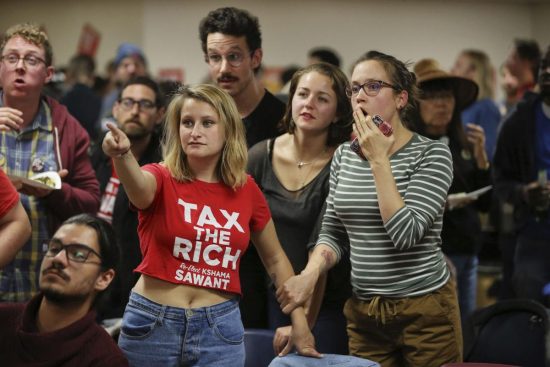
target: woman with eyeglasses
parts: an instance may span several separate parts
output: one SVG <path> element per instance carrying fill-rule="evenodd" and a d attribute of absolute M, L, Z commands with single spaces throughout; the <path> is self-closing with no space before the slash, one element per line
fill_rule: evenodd
<path fill-rule="evenodd" d="M 470 197 L 463 194 L 487 187 L 492 184 L 489 158 L 485 148 L 485 130 L 479 125 L 467 123 L 465 129 L 461 117 L 461 112 L 475 101 L 478 93 L 478 86 L 473 80 L 452 75 L 442 70 L 435 59 L 424 59 L 417 62 L 414 67 L 420 91 L 419 108 L 414 120 L 415 128 L 418 133 L 435 140 L 440 140 L 448 144 L 453 160 L 453 178 L 443 219 L 442 240 L 442 249 L 452 262 L 456 270 L 459 304 L 463 321 L 476 309 L 478 254 L 483 243 L 483 237 L 479 215 L 479 211 L 488 211 L 491 198 L 489 194 Z"/>
<path fill-rule="evenodd" d="M 130 149 L 130 141 L 124 133 L 112 124 L 103 142 L 103 151 L 113 159 L 114 167 L 130 201 L 139 211 L 138 231 L 143 258 L 136 270 L 141 275 L 131 294 L 123 318 L 119 344 L 132 366 L 244 366 L 244 330 L 238 305 L 241 293 L 239 274 L 240 260 L 251 239 L 272 279 L 278 286 L 293 274 L 292 268 L 279 243 L 266 201 L 257 185 L 245 172 L 247 153 L 243 126 L 234 101 L 228 93 L 213 85 L 198 85 L 183 88 L 176 93 L 167 109 L 162 163 L 146 165 L 140 168 Z M 318 357 L 303 309 L 297 309 L 291 316 L 293 328 L 292 340 L 300 354 Z"/>
<path fill-rule="evenodd" d="M 455 286 L 440 247 L 441 243 L 440 233 L 447 192 L 452 179 L 452 161 L 448 146 L 438 141 L 433 141 L 412 132 L 409 126 L 411 113 L 416 107 L 417 88 L 415 75 L 408 71 L 405 64 L 391 56 L 375 51 L 370 51 L 358 60 L 353 68 L 349 93 L 354 113 L 354 131 L 357 137 L 362 157 L 350 149 L 350 144 L 345 143 L 336 150 L 332 163 L 327 208 L 316 245 L 305 269 L 298 275 L 289 279 L 276 293 L 285 313 L 309 299 L 319 276 L 335 265 L 346 251 L 341 246 L 349 241 L 350 247 L 352 296 L 344 307 L 351 354 L 378 362 L 383 366 L 437 366 L 462 360 L 462 338 Z M 391 129 L 392 133 L 385 136 L 372 120 L 378 114 Z"/>

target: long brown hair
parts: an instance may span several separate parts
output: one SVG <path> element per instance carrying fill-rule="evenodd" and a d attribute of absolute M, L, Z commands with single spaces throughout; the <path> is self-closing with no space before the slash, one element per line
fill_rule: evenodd
<path fill-rule="evenodd" d="M 353 113 L 350 102 L 346 94 L 346 90 L 349 86 L 349 80 L 342 71 L 336 66 L 324 62 L 310 65 L 299 70 L 294 74 L 291 80 L 289 92 L 289 98 L 281 124 L 286 131 L 290 134 L 294 133 L 296 126 L 292 118 L 292 102 L 298 85 L 301 78 L 305 75 L 311 72 L 316 72 L 329 78 L 332 82 L 332 88 L 337 98 L 337 109 L 336 113 L 337 121 L 330 125 L 326 145 L 329 146 L 336 146 L 350 139 L 350 135 L 352 131 Z"/>
<path fill-rule="evenodd" d="M 186 99 L 193 99 L 207 103 L 214 108 L 218 115 L 220 124 L 224 127 L 225 135 L 225 144 L 217 167 L 218 175 L 223 183 L 234 189 L 245 184 L 247 179 L 245 170 L 247 162 L 247 150 L 244 127 L 233 98 L 226 92 L 217 86 L 205 84 L 200 84 L 193 86 L 184 86 L 177 91 L 169 105 L 167 110 L 162 147 L 164 163 L 173 177 L 181 181 L 192 181 L 195 177 L 190 167 L 185 153 L 181 145 L 179 130 L 182 108 Z"/>

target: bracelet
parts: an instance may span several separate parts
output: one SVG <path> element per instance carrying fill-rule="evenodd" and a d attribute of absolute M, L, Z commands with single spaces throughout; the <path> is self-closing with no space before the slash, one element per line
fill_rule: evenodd
<path fill-rule="evenodd" d="M 130 152 L 131 148 L 130 146 L 126 151 L 114 157 L 115 158 L 123 158 L 126 154 Z"/>

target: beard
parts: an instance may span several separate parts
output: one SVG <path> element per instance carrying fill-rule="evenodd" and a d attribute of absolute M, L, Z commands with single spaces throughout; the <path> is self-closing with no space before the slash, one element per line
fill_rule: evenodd
<path fill-rule="evenodd" d="M 540 88 L 540 94 L 543 99 L 547 99 L 550 98 L 550 84 L 545 84 L 547 85 L 541 85 Z"/>
<path fill-rule="evenodd" d="M 54 304 L 61 305 L 59 306 L 68 305 L 79 304 L 85 302 L 88 297 L 88 294 L 81 293 L 71 294 L 67 294 L 51 288 L 47 287 L 41 289 L 45 299 Z"/>
<path fill-rule="evenodd" d="M 540 90 L 540 95 L 544 98 L 549 98 L 550 96 L 550 73 L 544 72 L 543 74 L 539 75 L 539 81 L 538 79 Z"/>
<path fill-rule="evenodd" d="M 136 140 L 140 140 L 148 136 L 152 133 L 152 131 L 148 131 L 140 122 L 133 121 L 127 121 L 129 122 L 134 122 L 134 126 L 130 127 L 126 126 L 126 122 L 121 128 L 121 129 L 127 136 L 131 141 Z"/>

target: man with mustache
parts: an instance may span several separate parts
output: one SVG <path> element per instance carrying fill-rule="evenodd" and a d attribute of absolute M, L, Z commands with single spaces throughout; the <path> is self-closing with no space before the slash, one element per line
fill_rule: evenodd
<path fill-rule="evenodd" d="M 247 11 L 231 7 L 224 7 L 211 11 L 201 22 L 199 28 L 200 39 L 205 61 L 208 65 L 211 79 L 233 97 L 243 121 L 246 131 L 247 147 L 251 147 L 258 142 L 281 134 L 278 125 L 284 114 L 285 105 L 262 86 L 257 74 L 261 66 L 263 54 L 260 28 L 258 19 Z M 267 328 L 267 290 L 265 270 L 254 246 L 250 247 L 241 259 L 240 275 L 243 297 L 240 303 L 241 316 L 245 328 Z"/>
<path fill-rule="evenodd" d="M 514 228 L 507 228 L 517 236 L 514 262 L 513 285 L 517 296 L 544 302 L 543 288 L 550 280 L 550 217 L 549 213 L 550 191 L 550 46 L 541 59 L 538 81 L 540 92 L 527 94 L 512 113 L 503 121 L 497 143 L 494 161 L 495 192 L 499 199 L 514 208 Z"/>
<path fill-rule="evenodd" d="M 93 149 L 91 160 L 99 182 L 102 195 L 98 216 L 112 224 L 119 239 L 120 247 L 125 255 L 119 267 L 118 277 L 114 282 L 112 291 L 108 300 L 99 312 L 101 318 L 121 318 L 129 298 L 130 291 L 139 277 L 133 271 L 141 261 L 141 255 L 137 231 L 138 221 L 137 212 L 130 209 L 129 201 L 123 186 L 121 186 L 112 164 L 112 159 L 104 154 L 100 144 Z M 160 138 L 156 128 L 161 123 L 164 112 L 162 97 L 156 82 L 146 76 L 140 76 L 132 79 L 124 85 L 112 109 L 113 115 L 119 127 L 131 139 L 131 151 L 141 165 L 158 162 L 162 160 L 160 149 Z"/>
<path fill-rule="evenodd" d="M 109 286 L 115 275 L 115 268 L 120 255 L 112 228 L 104 221 L 87 214 L 83 214 L 68 218 L 49 240 L 44 244 L 44 257 L 41 264 L 39 281 L 40 293 L 25 304 L 11 303 L 0 304 L 0 354 L 4 366 L 41 366 L 45 367 L 94 366 L 128 366 L 128 362 L 112 338 L 103 328 L 96 324 L 94 307 L 99 297 Z"/>
<path fill-rule="evenodd" d="M 247 146 L 249 147 L 262 140 L 280 135 L 277 126 L 284 113 L 285 105 L 281 102 L 262 86 L 258 76 L 258 72 L 261 66 L 263 54 L 260 28 L 258 19 L 245 10 L 229 7 L 212 10 L 200 23 L 199 30 L 202 48 L 205 60 L 208 65 L 211 79 L 220 87 L 229 93 L 234 99 L 246 129 Z"/>
<path fill-rule="evenodd" d="M 0 93 L 0 167 L 9 175 L 20 194 L 20 199 L 31 221 L 32 235 L 12 261 L 0 271 L 0 302 L 20 302 L 27 301 L 36 294 L 42 250 L 42 243 L 53 234 L 63 220 L 80 213 L 97 211 L 99 204 L 99 189 L 88 155 L 89 137 L 85 130 L 63 105 L 43 95 L 43 88 L 52 79 L 54 72 L 52 47 L 46 33 L 36 25 L 24 23 L 11 27 L 4 33 L 0 48 L 0 78 L 2 86 Z M 23 180 L 37 174 L 58 172 L 62 182 L 59 189 L 29 184 Z"/>

